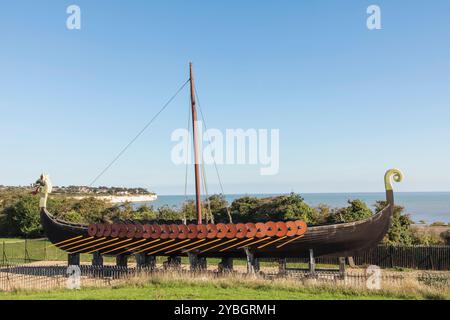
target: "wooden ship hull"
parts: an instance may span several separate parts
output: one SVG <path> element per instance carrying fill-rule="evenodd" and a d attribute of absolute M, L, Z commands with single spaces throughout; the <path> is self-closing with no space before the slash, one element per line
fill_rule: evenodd
<path fill-rule="evenodd" d="M 229 224 L 224 225 L 226 229 L 221 224 L 213 225 L 205 225 L 173 223 L 156 224 L 137 221 L 127 223 L 82 225 L 73 224 L 58 220 L 49 213 L 46 208 L 41 208 L 41 221 L 47 236 L 54 245 L 70 253 L 98 253 L 112 256 L 137 254 L 163 256 L 183 256 L 193 253 L 203 257 L 246 257 L 246 250 L 250 250 L 255 257 L 266 258 L 296 258 L 309 256 L 309 250 L 313 249 L 315 256 L 350 256 L 374 246 L 381 241 L 389 229 L 393 206 L 389 203 L 384 209 L 371 217 L 361 221 L 329 225 L 307 227 L 301 222 L 282 222 L 281 224 L 295 225 L 299 228 L 275 228 L 271 230 L 269 226 L 278 224 L 271 222 L 256 224 L 243 224 L 246 230 L 240 229 L 238 223 L 234 227 Z"/>

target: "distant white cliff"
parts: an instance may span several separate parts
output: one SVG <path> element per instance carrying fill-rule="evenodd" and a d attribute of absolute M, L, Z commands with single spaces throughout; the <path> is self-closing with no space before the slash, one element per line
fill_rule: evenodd
<path fill-rule="evenodd" d="M 110 203 L 117 204 L 128 202 L 136 203 L 147 202 L 155 201 L 157 199 L 157 195 L 155 194 L 152 194 L 148 195 L 127 195 L 119 196 L 115 195 L 107 196 L 94 196 L 95 199 L 98 199 L 110 202 Z M 88 196 L 76 196 L 72 198 L 74 198 L 79 200 L 82 199 L 90 197 Z"/>

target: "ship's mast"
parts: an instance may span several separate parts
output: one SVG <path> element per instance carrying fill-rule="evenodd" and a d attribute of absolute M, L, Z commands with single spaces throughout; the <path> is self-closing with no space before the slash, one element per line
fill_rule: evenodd
<path fill-rule="evenodd" d="M 190 82 L 191 104 L 192 113 L 193 129 L 193 137 L 194 151 L 195 165 L 194 163 L 195 171 L 195 178 L 196 198 L 196 202 L 197 220 L 198 224 L 202 224 L 201 193 L 200 195 L 201 187 L 201 182 L 199 172 L 199 152 L 198 139 L 197 116 L 196 107 L 195 90 L 194 83 L 193 66 L 190 62 Z"/>

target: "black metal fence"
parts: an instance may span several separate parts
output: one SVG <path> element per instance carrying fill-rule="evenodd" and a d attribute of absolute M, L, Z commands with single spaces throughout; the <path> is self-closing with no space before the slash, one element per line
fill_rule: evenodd
<path fill-rule="evenodd" d="M 380 245 L 371 249 L 354 256 L 352 257 L 356 266 L 372 265 L 376 265 L 383 268 L 403 268 L 423 270 L 438 270 L 445 271 L 450 270 L 450 246 L 392 246 Z M 316 258 L 316 263 L 329 264 L 336 264 L 336 258 L 322 257 Z"/>
<path fill-rule="evenodd" d="M 78 277 L 79 287 L 109 287 L 123 284 L 144 283 L 155 277 L 172 281 L 179 279 L 192 279 L 199 275 L 204 279 L 209 276 L 211 279 L 231 277 L 246 277 L 245 273 L 221 273 L 210 271 L 195 273 L 185 270 L 172 271 L 168 272 L 160 268 L 155 269 L 129 268 L 114 266 L 102 266 L 80 265 L 78 275 L 74 275 L 73 270 L 65 266 L 5 266 L 0 268 L 0 291 L 33 290 L 74 289 L 74 276 Z M 369 283 L 373 275 L 368 274 L 365 270 L 347 271 L 343 277 L 339 272 L 319 272 L 313 275 L 305 271 L 295 271 L 282 274 L 272 273 L 266 273 L 260 274 L 261 279 L 278 277 L 289 278 L 302 284 L 321 284 L 338 285 L 350 287 L 370 288 Z M 382 271 L 379 276 L 380 288 L 401 287 L 412 283 L 446 291 L 450 290 L 450 274 L 439 272 L 402 272 Z"/>
<path fill-rule="evenodd" d="M 78 266 L 80 272 L 79 275 L 74 274 L 72 269 L 70 269 L 66 266 L 38 266 L 15 265 L 11 266 L 4 266 L 0 268 L 0 291 L 11 291 L 20 289 L 37 290 L 60 289 L 70 288 L 71 283 L 73 283 L 73 277 L 79 276 L 81 286 L 103 287 L 128 281 L 132 277 L 137 277 L 138 271 L 134 268 L 128 268 L 113 266 L 88 266 L 84 265 Z M 139 270 L 139 274 L 144 271 Z"/>

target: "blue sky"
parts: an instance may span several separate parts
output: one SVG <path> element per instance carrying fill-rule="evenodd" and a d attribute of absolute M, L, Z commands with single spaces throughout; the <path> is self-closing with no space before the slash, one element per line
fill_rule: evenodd
<path fill-rule="evenodd" d="M 55 185 L 88 184 L 141 128 L 188 77 L 188 61 L 194 61 L 199 95 L 208 126 L 224 130 L 228 128 L 274 128 L 280 130 L 280 172 L 274 176 L 261 176 L 257 165 L 219 165 L 225 193 L 332 192 L 360 192 L 383 191 L 383 173 L 389 167 L 399 167 L 406 173 L 406 180 L 395 188 L 401 191 L 450 191 L 450 1 L 268 1 L 23 1 L 2 3 L 0 13 L 0 136 L 0 184 L 25 185 L 35 180 L 41 171 L 49 172 Z M 97 183 L 103 185 L 144 186 L 162 194 L 182 194 L 184 190 L 184 166 L 175 166 L 170 160 L 171 131 L 187 125 L 188 90 L 184 90 L 158 120 Z M 372 4 L 380 5 L 382 15 L 382 30 L 369 31 L 366 27 L 366 8 Z M 72 4 L 80 5 L 82 15 L 82 30 L 66 29 L 66 7 Z M 219 191 L 213 168 L 207 167 L 210 192 Z"/>

